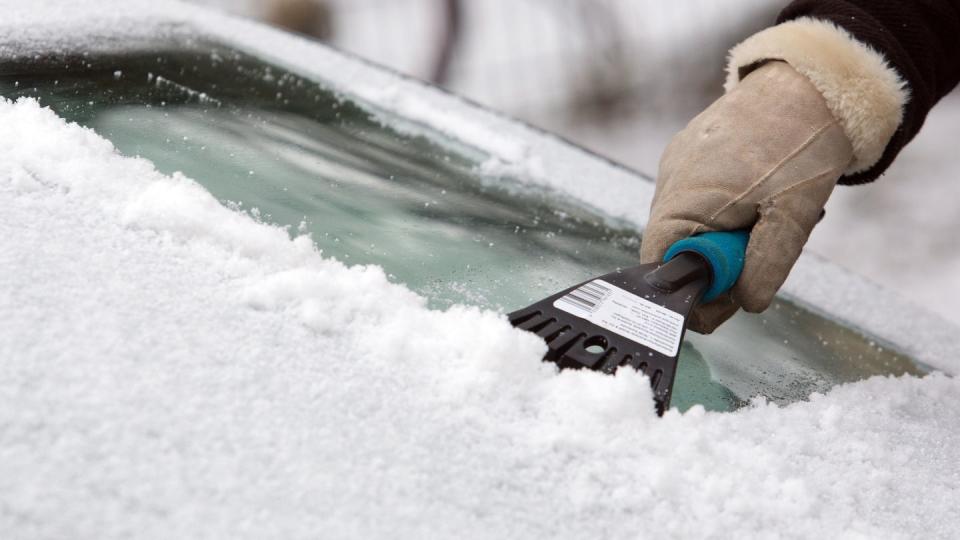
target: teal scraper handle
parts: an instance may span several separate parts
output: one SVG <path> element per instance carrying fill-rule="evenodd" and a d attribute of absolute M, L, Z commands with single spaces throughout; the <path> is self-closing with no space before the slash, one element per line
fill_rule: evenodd
<path fill-rule="evenodd" d="M 749 239 L 749 232 L 744 230 L 731 231 L 708 232 L 695 235 L 675 242 L 667 251 L 664 256 L 664 262 L 668 261 L 680 253 L 687 252 L 695 252 L 704 258 L 710 266 L 711 272 L 711 284 L 705 293 L 701 302 L 706 303 L 712 301 L 728 290 L 735 284 L 743 269 L 746 249 Z"/>

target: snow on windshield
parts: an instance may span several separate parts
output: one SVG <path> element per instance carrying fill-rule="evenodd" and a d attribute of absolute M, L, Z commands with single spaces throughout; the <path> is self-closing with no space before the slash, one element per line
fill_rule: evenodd
<path fill-rule="evenodd" d="M 66 3 L 59 0 L 35 0 L 27 4 L 18 0 L 0 0 L 0 54 L 7 56 L 43 56 L 55 51 L 99 52 L 153 48 L 166 41 L 188 42 L 202 36 L 326 85 L 371 111 L 386 110 L 392 116 L 404 116 L 403 126 L 394 121 L 390 127 L 446 134 L 462 143 L 491 154 L 486 172 L 502 172 L 541 187 L 553 188 L 589 208 L 644 228 L 653 191 L 652 185 L 624 169 L 588 155 L 583 150 L 495 113 L 478 108 L 457 97 L 416 81 L 403 78 L 300 37 L 174 0 L 78 0 Z M 872 335 L 917 360 L 952 374 L 960 371 L 960 346 L 955 327 L 894 292 L 878 286 L 809 253 L 803 254 L 781 290 L 785 296 L 848 327 Z"/>
<path fill-rule="evenodd" d="M 509 325 L 501 315 L 472 308 L 429 311 L 423 298 L 388 280 L 377 267 L 347 267 L 316 252 L 311 241 L 226 208 L 189 178 L 159 174 L 148 161 L 119 155 L 109 142 L 28 100 L 0 102 L 0 201 L 0 266 L 0 489 L 0 528 L 13 536 L 50 537 L 529 537 L 697 537 L 781 531 L 785 536 L 949 536 L 957 527 L 959 439 L 960 383 L 946 376 L 873 378 L 783 408 L 760 402 L 735 413 L 675 412 L 656 418 L 646 380 L 634 373 L 557 372 L 540 361 L 544 344 Z"/>

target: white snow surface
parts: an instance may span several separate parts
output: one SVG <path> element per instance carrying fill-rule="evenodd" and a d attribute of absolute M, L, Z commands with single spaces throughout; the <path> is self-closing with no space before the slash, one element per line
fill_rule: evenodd
<path fill-rule="evenodd" d="M 161 175 L 145 160 L 120 156 L 109 142 L 28 100 L 0 102 L 0 196 L 4 209 L 0 216 L 0 382 L 0 527 L 6 538 L 232 537 L 265 538 L 351 537 L 578 538 L 751 536 L 780 537 L 951 537 L 958 525 L 960 383 L 946 376 L 873 378 L 785 407 L 759 403 L 735 413 L 671 412 L 660 420 L 654 415 L 647 380 L 628 371 L 612 377 L 586 372 L 557 372 L 539 360 L 544 345 L 492 313 L 459 306 L 441 313 L 373 267 L 347 267 L 318 253 L 307 236 L 290 240 L 287 232 L 226 208 L 188 177 Z"/>

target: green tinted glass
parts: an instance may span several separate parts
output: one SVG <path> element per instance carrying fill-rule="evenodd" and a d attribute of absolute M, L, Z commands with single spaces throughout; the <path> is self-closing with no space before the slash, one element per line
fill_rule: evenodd
<path fill-rule="evenodd" d="M 292 234 L 309 233 L 324 254 L 351 264 L 380 264 L 393 279 L 423 294 L 435 308 L 463 302 L 508 312 L 579 281 L 636 263 L 640 235 L 627 224 L 591 212 L 558 194 L 482 172 L 486 155 L 437 133 L 410 135 L 394 128 L 405 120 L 380 111 L 376 114 L 320 85 L 232 51 L 202 44 L 192 49 L 122 56 L 33 58 L 0 66 L 0 93 L 6 97 L 33 96 L 68 119 L 87 125 L 111 140 L 123 154 L 147 157 L 164 173 L 179 171 L 201 183 L 219 199 L 266 222 L 287 226 Z M 779 299 L 763 316 L 738 315 L 711 337 L 689 335 L 683 347 L 672 403 L 683 410 L 698 402 L 713 410 L 731 410 L 757 394 L 779 402 L 795 401 L 833 385 L 877 374 L 920 373 L 915 363 L 837 324 Z"/>

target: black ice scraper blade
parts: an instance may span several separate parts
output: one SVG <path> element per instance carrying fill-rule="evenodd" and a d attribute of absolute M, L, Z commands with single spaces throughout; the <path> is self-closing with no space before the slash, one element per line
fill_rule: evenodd
<path fill-rule="evenodd" d="M 508 315 L 511 325 L 535 333 L 546 341 L 549 349 L 543 360 L 554 362 L 562 369 L 590 369 L 612 374 L 620 367 L 629 366 L 646 374 L 651 382 L 658 414 L 662 414 L 669 406 L 680 346 L 690 313 L 697 304 L 709 302 L 733 286 L 742 270 L 745 249 L 749 236 L 745 231 L 703 233 L 677 242 L 665 253 L 665 262 L 641 265 L 600 276 L 566 289 Z"/>

